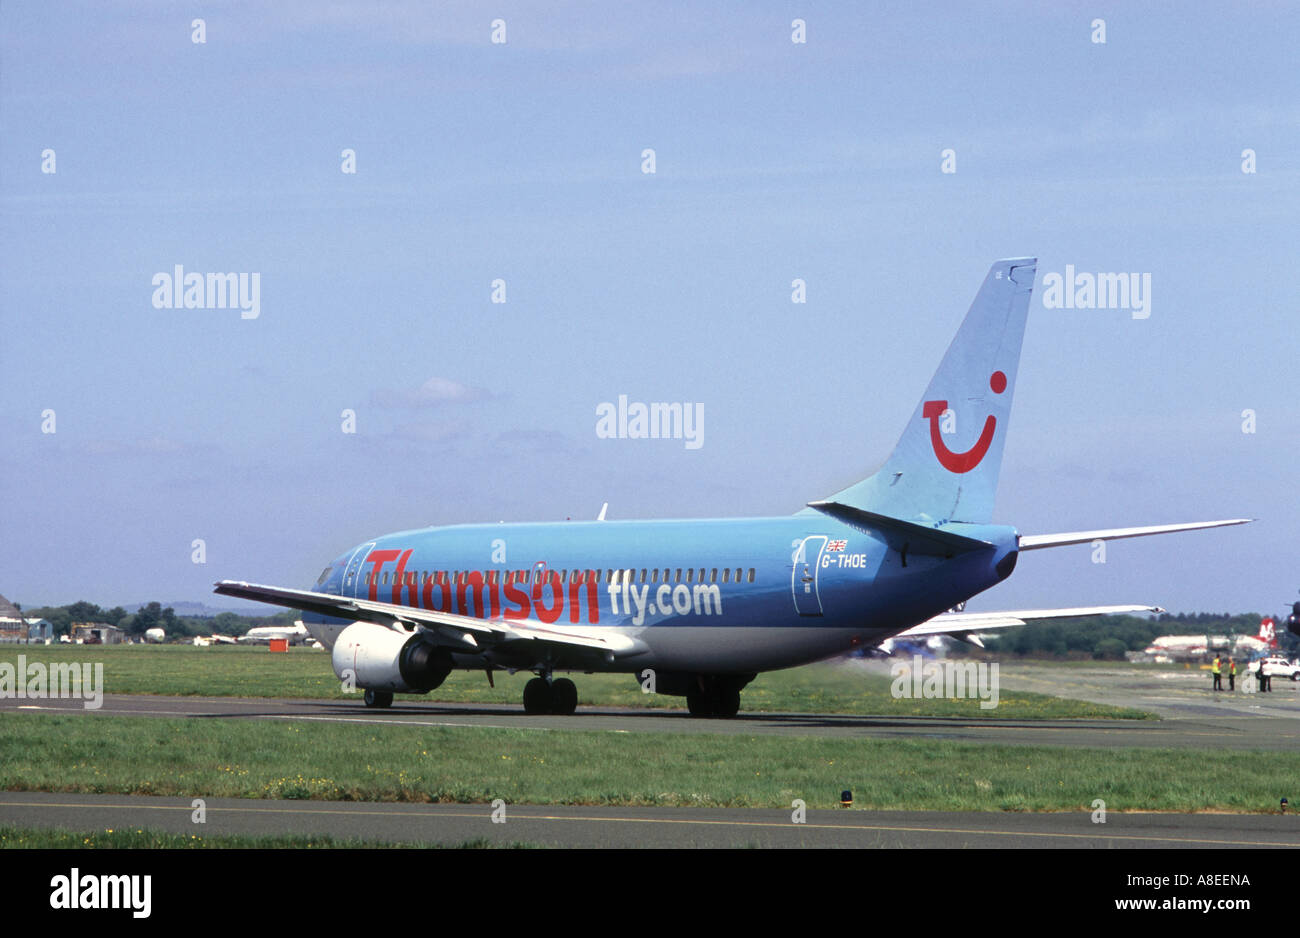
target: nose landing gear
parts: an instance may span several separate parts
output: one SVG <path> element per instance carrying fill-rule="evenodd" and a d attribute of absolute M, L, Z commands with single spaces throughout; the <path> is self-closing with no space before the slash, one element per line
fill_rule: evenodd
<path fill-rule="evenodd" d="M 364 703 L 367 708 L 387 708 L 391 706 L 394 698 L 394 693 L 367 689 L 364 693 Z"/>

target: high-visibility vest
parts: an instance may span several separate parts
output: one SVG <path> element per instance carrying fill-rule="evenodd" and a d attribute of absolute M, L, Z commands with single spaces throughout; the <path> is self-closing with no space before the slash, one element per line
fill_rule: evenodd
<path fill-rule="evenodd" d="M 1213 662 L 1212 667 L 1212 673 L 1216 674 L 1220 674 L 1220 660 L 1216 657 Z"/>

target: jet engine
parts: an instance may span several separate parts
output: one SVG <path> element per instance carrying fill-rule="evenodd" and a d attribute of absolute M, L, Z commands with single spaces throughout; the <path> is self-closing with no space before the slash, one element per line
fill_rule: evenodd
<path fill-rule="evenodd" d="M 425 693 L 438 687 L 453 669 L 453 662 L 449 652 L 424 638 L 422 633 L 405 634 L 374 623 L 356 622 L 343 630 L 332 649 L 332 662 L 335 673 L 342 680 L 352 679 L 357 687 L 368 690 L 408 693 Z"/>
<path fill-rule="evenodd" d="M 1291 615 L 1287 618 L 1287 627 L 1290 632 L 1295 635 L 1300 636 L 1300 602 L 1293 603 Z"/>

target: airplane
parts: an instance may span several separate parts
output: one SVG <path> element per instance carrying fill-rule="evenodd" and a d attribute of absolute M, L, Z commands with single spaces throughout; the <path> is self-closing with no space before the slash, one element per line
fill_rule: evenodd
<path fill-rule="evenodd" d="M 152 628 L 145 631 L 144 636 L 145 643 L 161 643 L 165 641 L 165 630 L 161 628 Z"/>
<path fill-rule="evenodd" d="M 245 634 L 237 639 L 237 643 L 248 644 L 267 644 L 274 639 L 285 639 L 292 645 L 300 644 L 309 640 L 311 634 L 303 622 L 299 621 L 290 626 L 267 626 L 250 628 Z M 214 635 L 213 638 L 216 642 L 220 638 Z"/>
<path fill-rule="evenodd" d="M 1256 636 L 1209 636 L 1209 645 L 1205 634 L 1168 635 L 1156 637 L 1145 650 L 1146 655 L 1173 660 L 1189 660 L 1203 657 L 1213 650 L 1223 649 L 1233 654 L 1254 656 L 1278 648 L 1275 619 L 1264 617 L 1261 621 L 1259 631 Z"/>
<path fill-rule="evenodd" d="M 577 704 L 576 685 L 556 672 L 629 672 L 647 691 L 684 697 L 692 717 L 735 717 L 742 689 L 761 672 L 789 668 L 876 646 L 890 638 L 919 639 L 941 634 L 979 643 L 978 632 L 1020 625 L 1034 618 L 1161 610 L 1149 604 L 993 613 L 950 611 L 1010 576 L 1023 551 L 1247 523 L 1239 519 L 1026 536 L 991 518 L 1037 259 L 1013 258 L 994 262 L 890 458 L 869 477 L 783 517 L 458 525 L 414 529 L 372 538 L 338 555 L 307 590 L 222 579 L 214 592 L 299 609 L 312 635 L 330 650 L 335 673 L 346 685 L 363 689 L 366 706 L 389 707 L 397 693 L 428 693 L 456 669 L 535 673 L 522 690 L 525 713 L 572 714 Z"/>

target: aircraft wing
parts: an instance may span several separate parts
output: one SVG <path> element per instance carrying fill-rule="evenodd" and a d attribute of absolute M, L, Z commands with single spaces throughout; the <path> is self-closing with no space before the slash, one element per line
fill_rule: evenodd
<path fill-rule="evenodd" d="M 1236 525 L 1248 523 L 1254 519 L 1233 519 L 1228 520 L 1096 530 L 1092 531 L 1042 535 L 1022 535 L 1019 539 L 1019 547 L 1021 551 L 1085 543 L 1090 543 L 1095 540 L 1110 540 Z"/>
<path fill-rule="evenodd" d="M 214 585 L 216 593 L 347 619 L 370 622 L 409 632 L 419 626 L 436 634 L 439 643 L 468 653 L 509 642 L 534 641 L 599 653 L 608 658 L 633 656 L 647 650 L 639 640 L 614 632 L 598 637 L 560 626 L 541 624 L 533 620 L 482 619 L 475 617 L 417 608 L 379 601 L 234 581 L 224 580 Z"/>
<path fill-rule="evenodd" d="M 984 647 L 973 633 L 1026 625 L 1030 620 L 1130 613 L 1161 613 L 1166 610 L 1158 606 L 1140 605 L 1109 605 L 1101 606 L 1009 611 L 1005 612 L 974 612 L 944 613 L 898 634 L 892 638 L 908 638 L 937 635 L 946 635 Z"/>

